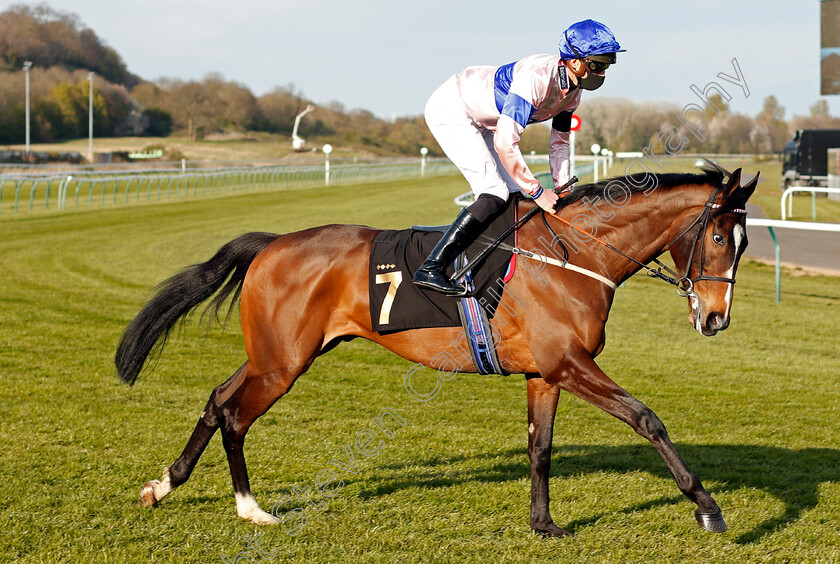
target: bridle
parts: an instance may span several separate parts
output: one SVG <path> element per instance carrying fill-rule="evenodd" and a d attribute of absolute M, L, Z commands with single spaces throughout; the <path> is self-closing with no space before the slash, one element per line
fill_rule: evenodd
<path fill-rule="evenodd" d="M 705 242 L 705 234 L 713 210 L 722 206 L 713 202 L 724 187 L 722 185 L 714 188 L 701 213 L 681 234 L 671 241 L 667 248 L 669 250 L 700 223 L 700 228 L 691 246 L 691 250 L 683 276 L 677 273 L 656 258 L 648 261 L 656 264 L 658 268 L 653 268 L 626 254 L 603 240 L 584 231 L 570 222 L 558 216 L 553 217 L 570 227 L 579 231 L 603 246 L 644 268 L 650 277 L 663 280 L 676 287 L 677 293 L 682 297 L 695 296 L 693 289 L 695 283 L 702 280 L 723 282 L 735 285 L 735 278 L 703 275 L 703 250 Z M 549 224 L 545 212 L 540 207 L 535 206 L 524 215 L 471 260 L 452 275 L 451 280 L 457 280 L 481 261 L 494 249 L 501 246 L 507 248 L 508 246 L 501 243 L 509 234 L 531 219 L 536 213 L 540 213 L 544 225 L 560 245 L 563 256 L 559 264 L 564 267 L 568 264 L 569 256 L 568 251 L 562 241 Z M 699 245 L 699 275 L 693 278 L 689 278 L 692 262 Z M 579 180 L 574 176 L 561 187 L 555 193 L 561 192 Z M 745 209 L 731 209 L 732 212 L 746 214 Z M 532 258 L 538 256 L 531 253 L 523 253 Z M 591 275 L 601 276 L 586 270 Z M 614 288 L 615 284 L 608 284 Z M 547 260 L 545 256 L 540 259 Z"/>
<path fill-rule="evenodd" d="M 603 246 L 635 263 L 645 270 L 650 277 L 663 280 L 675 286 L 678 294 L 682 297 L 687 297 L 695 294 L 693 290 L 694 284 L 699 281 L 714 281 L 735 284 L 735 278 L 703 275 L 703 251 L 705 243 L 705 234 L 713 209 L 721 207 L 721 205 L 713 203 L 724 186 L 718 186 L 712 192 L 701 213 L 681 234 L 671 241 L 667 248 L 669 250 L 699 224 L 700 228 L 691 245 L 691 249 L 684 273 L 680 275 L 656 258 L 648 262 L 656 263 L 657 268 L 653 268 L 630 256 L 602 240 L 585 233 Z M 690 272 L 693 260 L 699 246 L 699 254 L 698 276 L 690 279 Z M 547 222 L 544 212 L 542 221 L 552 234 L 556 242 L 561 240 Z M 582 230 L 562 218 L 554 216 L 560 221 L 582 232 Z M 733 212 L 746 214 L 746 210 L 733 208 Z M 563 245 L 564 259 L 568 261 L 568 252 Z"/>
<path fill-rule="evenodd" d="M 679 294 L 684 297 L 694 294 L 693 287 L 696 282 L 704 280 L 722 282 L 735 285 L 735 278 L 703 275 L 703 252 L 705 244 L 705 234 L 713 209 L 721 207 L 721 204 L 713 204 L 722 187 L 717 187 L 711 194 L 700 215 L 677 237 L 667 246 L 669 250 L 699 223 L 700 227 L 691 248 L 683 276 L 678 279 L 675 285 Z M 699 246 L 698 275 L 689 279 L 690 269 Z M 733 208 L 733 212 L 746 214 L 746 210 Z"/>

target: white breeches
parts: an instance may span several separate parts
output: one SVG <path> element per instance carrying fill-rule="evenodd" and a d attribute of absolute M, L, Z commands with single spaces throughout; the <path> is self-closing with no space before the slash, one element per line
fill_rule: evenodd
<path fill-rule="evenodd" d="M 479 126 L 470 117 L 460 98 L 454 75 L 436 90 L 429 99 L 425 108 L 425 120 L 433 135 L 447 156 L 459 169 L 468 182 L 476 198 L 483 194 L 492 194 L 506 201 L 509 193 L 521 191 L 501 163 L 495 149 L 493 140 L 494 132 Z"/>

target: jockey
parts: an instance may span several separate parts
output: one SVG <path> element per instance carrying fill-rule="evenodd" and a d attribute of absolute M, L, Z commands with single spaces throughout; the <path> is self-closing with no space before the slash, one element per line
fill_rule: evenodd
<path fill-rule="evenodd" d="M 559 187 L 569 179 L 569 134 L 572 114 L 580 102 L 582 90 L 595 90 L 604 83 L 606 69 L 616 62 L 616 53 L 623 51 L 608 27 L 594 20 L 586 20 L 574 24 L 565 31 L 559 43 L 559 55 L 533 55 L 500 67 L 473 66 L 450 78 L 432 94 L 425 108 L 426 123 L 445 153 L 467 179 L 476 198 L 474 203 L 460 213 L 414 276 L 413 281 L 419 286 L 453 296 L 466 296 L 466 289 L 450 279 L 444 272 L 459 253 L 468 247 L 502 208 L 510 192 L 521 191 L 530 195 L 543 210 L 553 213 L 558 197 L 552 190 L 544 191 L 529 169 L 518 147 L 522 132 L 528 124 L 553 119 L 549 142 L 549 161 L 554 186 Z"/>

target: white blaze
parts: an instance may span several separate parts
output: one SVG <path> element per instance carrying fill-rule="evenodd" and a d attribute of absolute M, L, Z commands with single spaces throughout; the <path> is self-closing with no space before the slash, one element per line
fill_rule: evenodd
<path fill-rule="evenodd" d="M 733 278 L 736 265 L 744 238 L 744 228 L 741 224 L 737 224 L 734 228 L 733 232 L 733 236 L 735 251 L 733 262 L 730 268 L 726 273 L 726 277 Z M 729 284 L 728 287 L 725 299 L 727 305 L 726 312 L 726 319 L 728 319 L 730 315 L 734 284 Z"/>

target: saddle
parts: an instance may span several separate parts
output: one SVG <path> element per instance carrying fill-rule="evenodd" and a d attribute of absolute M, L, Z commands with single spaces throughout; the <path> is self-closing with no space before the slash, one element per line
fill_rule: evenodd
<path fill-rule="evenodd" d="M 437 243 L 448 226 L 436 226 L 384 231 L 375 239 L 370 255 L 369 288 L 372 327 L 375 331 L 384 334 L 413 329 L 437 327 L 458 327 L 463 325 L 459 311 L 459 299 L 423 289 L 412 283 L 413 275 Z M 473 298 L 488 318 L 492 318 L 504 292 L 505 278 L 513 256 L 510 250 L 496 249 L 466 279 L 474 286 Z M 458 260 L 458 266 L 462 266 L 486 247 L 488 243 L 500 235 L 515 222 L 518 197 L 512 195 L 503 211 L 489 224 L 478 238 Z M 516 233 L 511 233 L 503 242 L 513 246 Z M 446 271 L 450 275 L 455 272 L 455 264 Z"/>

